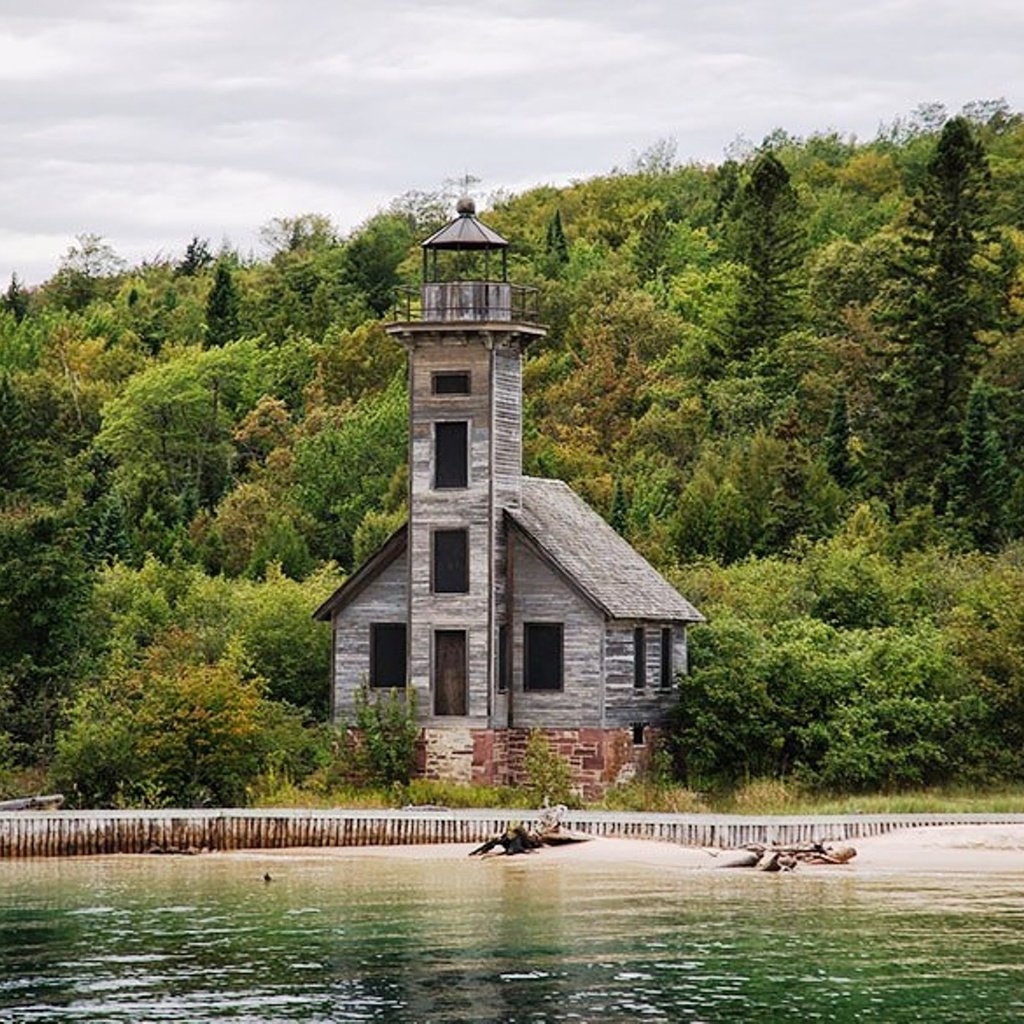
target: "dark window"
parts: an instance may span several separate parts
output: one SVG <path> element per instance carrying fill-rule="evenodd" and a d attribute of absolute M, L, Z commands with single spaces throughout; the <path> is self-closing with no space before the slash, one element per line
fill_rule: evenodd
<path fill-rule="evenodd" d="M 432 589 L 434 593 L 467 593 L 469 588 L 468 583 L 468 531 L 464 529 L 456 530 L 438 530 L 433 532 L 433 570 Z"/>
<path fill-rule="evenodd" d="M 506 692 L 508 688 L 509 673 L 509 658 L 508 639 L 509 627 L 502 624 L 499 628 L 498 641 L 498 692 Z"/>
<path fill-rule="evenodd" d="M 634 722 L 632 725 L 632 741 L 635 746 L 642 746 L 645 742 L 645 723 L 641 722 Z"/>
<path fill-rule="evenodd" d="M 661 629 L 660 683 L 662 690 L 671 688 L 673 681 L 673 630 L 667 627 Z"/>
<path fill-rule="evenodd" d="M 468 424 L 465 420 L 455 422 L 439 422 L 435 424 L 435 487 L 439 489 L 446 488 L 461 488 L 468 486 Z"/>
<path fill-rule="evenodd" d="M 644 689 L 646 685 L 646 640 L 644 627 L 635 627 L 634 632 L 634 688 L 639 689 Z"/>
<path fill-rule="evenodd" d="M 561 691 L 563 684 L 563 624 L 539 623 L 526 623 L 524 631 L 524 641 L 525 645 L 524 658 L 525 664 L 524 689 L 536 691 Z"/>
<path fill-rule="evenodd" d="M 371 687 L 396 687 L 405 686 L 407 681 L 406 660 L 406 625 L 402 623 L 375 623 L 370 626 L 371 644 L 369 682 Z"/>
<path fill-rule="evenodd" d="M 470 376 L 468 372 L 438 372 L 433 374 L 432 381 L 432 392 L 436 395 L 468 395 L 470 391 Z"/>

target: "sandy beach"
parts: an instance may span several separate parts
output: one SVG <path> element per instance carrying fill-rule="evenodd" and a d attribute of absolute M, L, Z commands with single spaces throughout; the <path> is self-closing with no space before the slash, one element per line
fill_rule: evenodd
<path fill-rule="evenodd" d="M 859 839 L 836 845 L 851 845 L 857 850 L 857 857 L 846 865 L 800 865 L 800 871 L 828 872 L 913 873 L 1019 873 L 1024 877 L 1024 825 L 964 825 L 901 829 L 879 836 Z M 599 837 L 587 842 L 543 849 L 526 856 L 487 858 L 520 865 L 564 862 L 595 865 L 610 864 L 697 869 L 715 869 L 725 852 L 652 841 Z M 379 846 L 320 849 L 263 850 L 225 856 L 242 856 L 263 859 L 317 857 L 408 859 L 422 861 L 466 860 L 467 866 L 480 862 L 468 860 L 469 843 L 404 846 Z"/>

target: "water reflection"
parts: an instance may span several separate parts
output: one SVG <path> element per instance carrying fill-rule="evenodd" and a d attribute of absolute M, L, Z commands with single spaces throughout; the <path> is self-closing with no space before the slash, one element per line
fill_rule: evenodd
<path fill-rule="evenodd" d="M 308 857 L 274 858 L 272 884 L 263 883 L 264 858 L 211 856 L 199 858 L 105 858 L 0 864 L 0 1020 L 33 1021 L 632 1021 L 640 1019 L 682 1021 L 771 1020 L 795 1015 L 812 1020 L 1015 1020 L 1024 1016 L 1024 907 L 1017 891 L 1019 878 L 934 876 L 919 880 L 801 872 L 788 876 L 564 863 Z"/>

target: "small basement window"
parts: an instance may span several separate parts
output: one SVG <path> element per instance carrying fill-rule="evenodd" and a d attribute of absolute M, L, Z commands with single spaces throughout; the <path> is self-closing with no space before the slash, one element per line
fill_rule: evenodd
<path fill-rule="evenodd" d="M 669 627 L 662 627 L 661 632 L 660 684 L 662 689 L 668 689 L 672 686 L 674 674 L 673 657 L 673 630 Z"/>
<path fill-rule="evenodd" d="M 468 486 L 468 421 L 456 421 L 454 422 L 439 422 L 435 424 L 435 451 L 434 484 L 436 489 L 463 488 Z"/>
<path fill-rule="evenodd" d="M 455 530 L 437 530 L 433 532 L 433 559 L 432 592 L 440 594 L 451 593 L 467 593 L 469 589 L 468 550 L 468 531 L 464 529 Z"/>
<path fill-rule="evenodd" d="M 643 746 L 645 743 L 645 734 L 646 724 L 642 722 L 634 722 L 632 725 L 632 741 L 634 746 Z"/>
<path fill-rule="evenodd" d="M 407 658 L 406 623 L 373 623 L 370 627 L 370 652 L 369 683 L 371 687 L 379 688 L 392 687 L 404 687 L 407 682 Z"/>
<path fill-rule="evenodd" d="M 560 691 L 563 687 L 563 627 L 561 623 L 526 623 L 524 627 L 524 689 L 528 691 Z"/>
<path fill-rule="evenodd" d="M 470 395 L 470 372 L 435 372 L 432 377 L 432 394 L 437 395 Z"/>
<path fill-rule="evenodd" d="M 646 688 L 646 638 L 644 626 L 634 627 L 633 641 L 634 655 L 634 687 L 639 690 Z"/>

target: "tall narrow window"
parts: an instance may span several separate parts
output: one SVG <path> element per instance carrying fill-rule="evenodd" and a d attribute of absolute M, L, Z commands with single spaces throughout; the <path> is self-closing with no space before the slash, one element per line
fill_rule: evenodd
<path fill-rule="evenodd" d="M 433 558 L 432 591 L 436 593 L 467 593 L 469 589 L 468 554 L 468 531 L 464 529 L 455 530 L 436 530 L 433 534 Z"/>
<path fill-rule="evenodd" d="M 498 641 L 498 692 L 507 692 L 510 672 L 508 641 L 509 628 L 507 624 L 503 624 L 499 626 Z"/>
<path fill-rule="evenodd" d="M 446 372 L 435 372 L 432 377 L 432 393 L 436 395 L 468 395 L 470 391 L 470 376 L 468 372 Z"/>
<path fill-rule="evenodd" d="M 404 687 L 407 681 L 406 634 L 406 623 L 373 623 L 370 627 L 370 652 L 369 683 L 371 687 Z"/>
<path fill-rule="evenodd" d="M 662 689 L 668 689 L 672 686 L 674 674 L 673 657 L 673 631 L 671 627 L 662 627 L 661 632 L 660 684 Z"/>
<path fill-rule="evenodd" d="M 634 653 L 634 688 L 639 689 L 644 689 L 646 685 L 646 639 L 644 626 L 634 627 L 633 643 Z"/>
<path fill-rule="evenodd" d="M 530 691 L 557 691 L 563 689 L 563 628 L 561 623 L 526 623 L 524 629 L 524 689 Z"/>
<path fill-rule="evenodd" d="M 435 464 L 434 483 L 436 489 L 461 488 L 468 486 L 468 421 L 455 421 L 453 422 L 439 422 L 435 424 Z"/>

